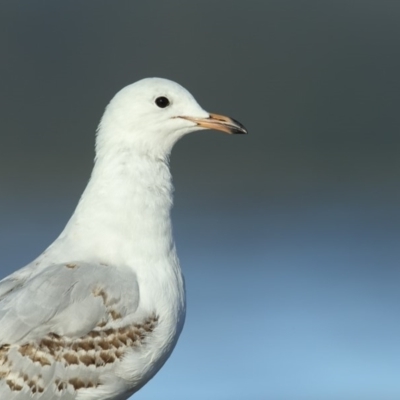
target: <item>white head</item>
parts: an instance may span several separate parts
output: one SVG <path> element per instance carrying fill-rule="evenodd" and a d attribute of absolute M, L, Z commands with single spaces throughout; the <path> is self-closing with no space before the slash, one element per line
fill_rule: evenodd
<path fill-rule="evenodd" d="M 178 84 L 169 80 L 158 78 L 146 78 L 124 88 L 116 94 L 107 107 L 99 127 L 96 147 L 98 156 L 101 152 L 115 151 L 134 150 L 138 152 L 159 157 L 164 157 L 168 156 L 175 142 L 187 133 L 203 129 L 215 129 L 230 133 L 247 133 L 244 127 L 236 121 L 227 117 L 209 113 L 203 110 L 189 92 Z"/>

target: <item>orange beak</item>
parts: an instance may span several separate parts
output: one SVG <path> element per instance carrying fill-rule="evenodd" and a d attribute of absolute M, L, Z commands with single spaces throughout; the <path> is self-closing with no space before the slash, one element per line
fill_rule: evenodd
<path fill-rule="evenodd" d="M 188 120 L 193 122 L 197 124 L 197 125 L 206 129 L 210 129 L 217 130 L 225 132 L 229 134 L 247 134 L 248 132 L 242 124 L 235 120 L 231 118 L 222 115 L 214 114 L 210 113 L 208 118 L 197 118 L 184 116 L 178 117 L 180 118 Z"/>

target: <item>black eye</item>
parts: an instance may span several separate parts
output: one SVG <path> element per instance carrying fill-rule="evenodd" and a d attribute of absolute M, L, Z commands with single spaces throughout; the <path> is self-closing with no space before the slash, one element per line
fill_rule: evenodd
<path fill-rule="evenodd" d="M 167 97 L 161 96 L 156 99 L 155 102 L 158 107 L 163 108 L 167 107 L 170 103 L 170 102 Z"/>

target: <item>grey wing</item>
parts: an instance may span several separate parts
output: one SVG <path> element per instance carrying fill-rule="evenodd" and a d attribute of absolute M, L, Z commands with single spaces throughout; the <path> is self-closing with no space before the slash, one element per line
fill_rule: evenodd
<path fill-rule="evenodd" d="M 0 299 L 0 345 L 19 343 L 40 338 L 50 332 L 63 336 L 78 337 L 89 332 L 98 324 L 105 321 L 111 308 L 122 308 L 117 312 L 125 314 L 132 314 L 136 311 L 139 301 L 139 291 L 136 276 L 131 270 L 81 262 L 73 262 L 64 264 L 49 266 L 36 276 L 22 283 L 20 282 Z"/>
<path fill-rule="evenodd" d="M 139 290 L 136 276 L 131 270 L 81 262 L 72 262 L 65 264 L 49 266 L 32 278 L 4 281 L 0 295 L 0 398 L 15 399 L 26 396 L 33 399 L 59 398 L 61 394 L 72 393 L 97 378 L 88 374 L 88 369 L 92 363 L 106 368 L 112 360 L 105 352 L 94 355 L 101 343 L 102 337 L 106 338 L 119 321 L 132 320 L 139 305 Z M 75 372 L 67 381 L 62 381 L 62 375 L 69 374 L 72 366 Z"/>

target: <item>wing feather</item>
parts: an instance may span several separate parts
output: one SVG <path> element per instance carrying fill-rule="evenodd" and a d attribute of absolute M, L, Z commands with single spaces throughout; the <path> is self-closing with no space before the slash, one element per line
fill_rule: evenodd
<path fill-rule="evenodd" d="M 131 315 L 135 313 L 139 303 L 139 292 L 137 279 L 133 271 L 127 268 L 111 267 L 99 264 L 78 261 L 49 266 L 33 277 L 25 280 L 4 281 L 4 286 L 0 288 L 0 346 L 7 344 L 19 344 L 29 341 L 39 340 L 47 334 L 51 333 L 72 338 L 81 336 L 89 332 L 100 323 L 106 321 L 111 309 L 115 309 L 119 314 Z"/>

